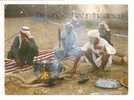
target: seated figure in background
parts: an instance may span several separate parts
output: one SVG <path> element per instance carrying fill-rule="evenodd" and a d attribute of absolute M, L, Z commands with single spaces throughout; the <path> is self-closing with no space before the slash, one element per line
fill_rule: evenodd
<path fill-rule="evenodd" d="M 113 45 L 111 42 L 111 31 L 108 25 L 103 21 L 104 22 L 99 23 L 98 29 L 100 34 L 100 37 L 104 38 L 107 42 L 108 41 L 109 44 Z"/>

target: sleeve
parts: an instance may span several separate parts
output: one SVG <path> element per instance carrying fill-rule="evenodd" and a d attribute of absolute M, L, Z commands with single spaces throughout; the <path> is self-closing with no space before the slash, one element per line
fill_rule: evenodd
<path fill-rule="evenodd" d="M 32 39 L 30 43 L 31 50 L 32 48 L 34 50 L 34 54 L 37 56 L 39 53 L 38 47 L 34 39 Z"/>
<path fill-rule="evenodd" d="M 116 52 L 115 48 L 108 43 L 105 45 L 106 50 L 108 54 L 116 54 Z"/>
<path fill-rule="evenodd" d="M 19 37 L 16 37 L 14 40 L 12 45 L 8 53 L 7 57 L 8 59 L 12 59 L 16 58 L 17 53 L 19 49 Z"/>
<path fill-rule="evenodd" d="M 115 48 L 104 39 L 101 38 L 100 43 L 102 47 L 106 49 L 107 54 L 116 54 L 116 52 Z"/>
<path fill-rule="evenodd" d="M 11 49 L 14 49 L 19 48 L 19 37 L 18 36 L 16 37 L 15 38 L 12 45 Z"/>

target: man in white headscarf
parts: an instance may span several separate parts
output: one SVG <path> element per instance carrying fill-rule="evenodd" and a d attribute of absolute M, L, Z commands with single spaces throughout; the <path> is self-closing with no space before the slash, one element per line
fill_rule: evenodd
<path fill-rule="evenodd" d="M 87 58 L 92 64 L 95 69 L 104 69 L 107 65 L 112 63 L 112 54 L 113 56 L 116 52 L 116 51 L 113 47 L 113 46 L 109 44 L 106 40 L 100 37 L 100 32 L 99 34 L 98 30 L 91 30 L 93 31 L 89 31 L 88 34 L 89 41 L 82 47 L 82 51 L 86 52 L 85 53 L 85 55 Z"/>
<path fill-rule="evenodd" d="M 9 52 L 8 53 L 8 57 L 9 59 L 13 59 L 16 60 L 17 64 L 20 65 L 29 64 L 30 66 L 33 62 L 33 60 L 34 56 L 38 55 L 38 48 L 36 44 L 32 35 L 31 36 L 30 28 L 26 26 L 23 26 L 20 30 L 20 31 L 17 36 L 16 36 L 14 41 Z"/>

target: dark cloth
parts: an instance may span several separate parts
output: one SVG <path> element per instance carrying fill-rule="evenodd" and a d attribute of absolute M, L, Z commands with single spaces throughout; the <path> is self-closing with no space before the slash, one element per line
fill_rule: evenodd
<path fill-rule="evenodd" d="M 111 32 L 109 31 L 99 30 L 100 33 L 100 37 L 104 38 L 108 43 L 112 45 L 111 38 Z"/>
<path fill-rule="evenodd" d="M 19 47 L 19 43 L 20 45 L 19 40 L 19 36 L 16 36 L 11 47 L 10 52 L 9 50 L 7 58 L 10 59 L 16 59 L 17 53 L 18 55 Z"/>
<path fill-rule="evenodd" d="M 28 40 L 30 41 L 28 42 L 27 42 L 23 40 L 22 41 L 20 49 L 19 46 L 20 43 L 19 42 L 19 37 L 17 36 L 14 41 L 12 46 L 8 54 L 8 58 L 11 59 L 19 60 L 21 63 L 22 64 L 27 64 L 31 65 L 33 62 L 34 55 L 35 56 L 39 55 L 38 54 L 38 48 L 33 38 Z"/>
<path fill-rule="evenodd" d="M 97 68 L 97 66 L 93 60 L 92 54 L 90 50 L 87 50 L 85 53 L 85 55 L 89 62 L 92 62 L 90 63 L 94 66 L 93 67 Z M 96 56 L 97 56 L 97 55 L 96 54 Z"/>

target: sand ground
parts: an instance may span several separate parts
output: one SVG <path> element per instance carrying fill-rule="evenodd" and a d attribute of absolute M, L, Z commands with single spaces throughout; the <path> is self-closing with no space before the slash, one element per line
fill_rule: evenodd
<path fill-rule="evenodd" d="M 117 65 L 113 64 L 106 72 L 94 73 L 90 73 L 88 72 L 92 66 L 85 63 L 80 63 L 80 65 L 78 71 L 80 73 L 87 73 L 85 74 L 89 77 L 89 81 L 86 83 L 81 85 L 77 82 L 79 78 L 73 78 L 67 79 L 60 81 L 60 84 L 54 87 L 49 88 L 47 87 L 26 88 L 15 85 L 13 82 L 9 82 L 7 78 L 5 78 L 5 93 L 8 94 L 14 94 L 19 95 L 23 94 L 25 95 L 32 94 L 39 95 L 37 94 L 44 95 L 89 95 L 93 93 L 101 93 L 120 94 L 126 94 L 128 93 L 128 89 L 124 87 L 123 87 L 116 89 L 105 89 L 96 87 L 95 84 L 96 80 L 101 79 L 99 78 L 108 79 L 120 80 L 123 79 L 125 76 L 127 79 L 128 75 L 128 66 L 126 65 Z M 43 21 L 39 21 L 41 22 L 32 19 L 31 17 L 27 17 L 23 18 L 6 18 L 5 21 L 5 57 L 6 57 L 14 38 L 11 38 L 14 34 L 18 32 L 22 25 L 25 25 L 30 27 L 31 29 L 31 31 L 38 45 L 40 50 L 46 49 L 50 49 L 56 47 L 57 44 L 58 46 L 58 30 L 59 26 L 61 28 L 63 27 L 60 25 L 50 23 Z M 128 39 L 126 38 L 116 37 L 112 35 L 112 41 L 117 51 L 123 54 L 127 54 L 128 52 Z M 17 73 L 15 75 L 22 77 L 26 82 L 30 82 L 31 80 L 35 78 L 35 76 L 33 74 L 32 70 L 29 70 L 29 71 Z M 69 60 L 67 60 L 62 62 L 67 69 L 69 69 L 73 66 L 73 62 Z M 121 33 L 121 32 L 125 33 L 126 31 L 127 30 L 117 29 L 112 29 L 112 34 L 117 33 Z M 63 20 L 55 20 L 59 23 L 63 23 Z M 16 81 L 18 80 L 13 80 Z"/>

